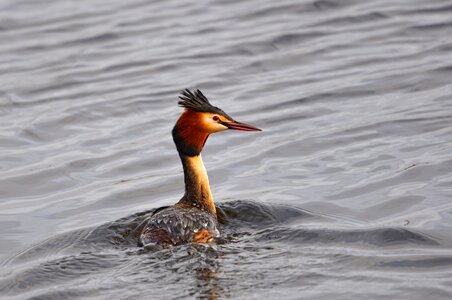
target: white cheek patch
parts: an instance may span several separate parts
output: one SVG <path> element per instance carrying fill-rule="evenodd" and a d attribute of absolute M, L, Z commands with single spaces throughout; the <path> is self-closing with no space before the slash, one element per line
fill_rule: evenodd
<path fill-rule="evenodd" d="M 205 117 L 204 121 L 207 126 L 206 126 L 209 130 L 212 134 L 213 133 L 226 130 L 228 129 L 227 127 L 219 123 L 218 122 L 218 121 L 213 120 L 213 115 L 209 115 L 211 116 L 205 116 Z"/>
<path fill-rule="evenodd" d="M 216 121 L 212 120 L 211 123 L 212 121 L 211 129 L 212 127 L 212 132 L 216 132 L 225 130 L 229 129 L 227 127 L 221 124 Z"/>

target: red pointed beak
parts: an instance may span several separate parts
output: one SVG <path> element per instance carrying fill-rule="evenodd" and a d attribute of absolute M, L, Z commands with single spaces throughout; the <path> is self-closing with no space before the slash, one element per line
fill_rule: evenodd
<path fill-rule="evenodd" d="M 262 130 L 256 127 L 243 123 L 235 121 L 230 121 L 232 122 L 223 122 L 221 123 L 230 129 L 244 131 L 262 131 Z"/>

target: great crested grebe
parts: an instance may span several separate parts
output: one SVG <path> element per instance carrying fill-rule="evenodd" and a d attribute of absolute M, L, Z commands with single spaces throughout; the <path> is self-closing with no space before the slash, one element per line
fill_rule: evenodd
<path fill-rule="evenodd" d="M 201 157 L 201 152 L 209 135 L 218 132 L 230 129 L 245 131 L 261 131 L 260 129 L 244 123 L 237 122 L 219 108 L 212 105 L 199 89 L 193 92 L 187 89 L 181 95 L 178 104 L 185 109 L 177 121 L 172 131 L 173 138 L 183 166 L 185 186 L 185 194 L 175 205 L 158 209 L 147 220 L 140 237 L 141 245 L 157 244 L 176 245 L 187 243 L 205 243 L 220 235 L 217 228 L 218 224 L 214 201 L 210 188 L 208 176 Z"/>

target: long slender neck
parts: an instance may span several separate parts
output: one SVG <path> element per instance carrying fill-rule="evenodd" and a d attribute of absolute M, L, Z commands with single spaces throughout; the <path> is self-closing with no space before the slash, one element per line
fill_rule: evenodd
<path fill-rule="evenodd" d="M 185 206 L 191 206 L 206 210 L 216 216 L 216 211 L 212 194 L 210 188 L 207 172 L 202 159 L 201 154 L 193 156 L 188 156 L 184 154 L 180 153 L 180 155 L 184 171 L 185 189 L 185 194 L 179 202 L 178 205 Z"/>
<path fill-rule="evenodd" d="M 209 133 L 205 131 L 204 126 L 200 121 L 201 119 L 198 112 L 193 111 L 186 109 L 179 118 L 172 132 L 173 138 L 183 166 L 185 185 L 185 194 L 177 205 L 187 207 L 197 207 L 207 211 L 216 216 L 216 211 L 213 198 L 211 192 L 207 173 L 201 157 L 201 152 L 208 137 Z"/>

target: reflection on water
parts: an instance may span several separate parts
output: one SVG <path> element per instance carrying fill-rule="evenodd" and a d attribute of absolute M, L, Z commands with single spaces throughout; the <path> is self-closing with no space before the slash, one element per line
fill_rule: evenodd
<path fill-rule="evenodd" d="M 399 0 L 343 1 L 142 1 L 42 1 L 0 0 L 0 251 L 0 289 L 7 299 L 118 298 L 208 298 L 361 299 L 365 298 L 430 299 L 450 299 L 452 204 L 452 97 L 450 52 L 452 48 L 451 4 L 446 1 Z M 219 108 L 264 130 L 260 135 L 225 133 L 210 137 L 203 154 L 222 222 L 223 237 L 210 246 L 186 246 L 169 249 L 143 249 L 136 247 L 138 225 L 152 209 L 177 202 L 182 193 L 182 169 L 169 133 L 180 112 L 176 104 L 178 92 L 185 88 L 200 88 Z"/>
<path fill-rule="evenodd" d="M 224 297 L 258 297 L 257 291 L 268 293 L 273 297 L 296 297 L 299 289 L 308 289 L 310 297 L 336 292 L 331 283 L 346 284 L 353 278 L 353 282 L 372 282 L 373 295 L 380 295 L 378 288 L 384 285 L 397 286 L 405 281 L 399 274 L 405 268 L 418 268 L 421 273 L 431 270 L 449 273 L 452 257 L 448 251 L 442 251 L 440 241 L 421 233 L 402 228 L 370 228 L 357 224 L 345 226 L 340 220 L 285 206 L 270 206 L 247 201 L 231 201 L 218 206 L 223 236 L 210 245 L 186 245 L 167 248 L 156 246 L 141 248 L 137 247 L 140 231 L 135 229 L 146 219 L 147 213 L 139 213 L 98 227 L 81 229 L 54 237 L 23 252 L 8 261 L 9 270 L 0 285 L 8 297 L 19 295 L 24 297 L 35 296 L 46 299 L 96 296 L 100 298 L 115 297 L 118 293 L 125 297 L 149 295 L 153 297 L 175 299 L 189 297 L 204 299 L 216 299 Z M 416 274 L 405 274 L 417 282 L 419 292 L 428 287 L 428 282 L 421 283 Z M 347 267 L 353 275 L 331 275 Z M 356 296 L 368 294 L 356 292 Z M 279 290 L 274 286 L 283 286 Z"/>

